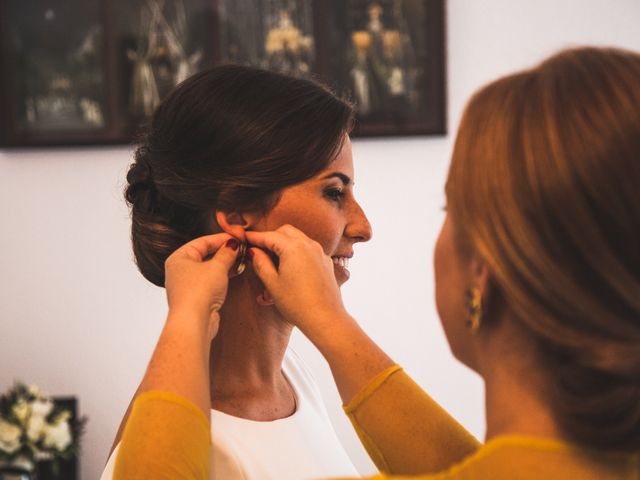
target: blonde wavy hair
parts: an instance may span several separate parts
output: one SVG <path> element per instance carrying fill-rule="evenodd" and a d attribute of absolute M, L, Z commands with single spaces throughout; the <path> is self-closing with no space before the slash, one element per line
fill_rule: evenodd
<path fill-rule="evenodd" d="M 460 238 L 487 262 L 502 300 L 514 317 L 539 344 L 540 358 L 552 386 L 548 394 L 559 424 L 569 439 L 596 448 L 640 452 L 640 54 L 616 49 L 580 48 L 561 51 L 535 68 L 499 79 L 476 93 L 466 108 L 456 141 L 447 186 L 448 207 Z"/>

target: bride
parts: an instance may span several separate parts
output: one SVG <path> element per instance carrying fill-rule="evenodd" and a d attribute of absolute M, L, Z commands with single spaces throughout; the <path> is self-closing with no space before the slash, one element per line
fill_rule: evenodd
<path fill-rule="evenodd" d="M 326 89 L 313 82 L 248 67 L 222 66 L 203 71 L 182 83 L 158 106 L 127 175 L 126 198 L 131 207 L 133 250 L 138 267 L 147 280 L 164 287 L 164 263 L 171 253 L 191 239 L 208 233 L 225 232 L 236 238 L 242 253 L 245 231 L 274 230 L 285 224 L 293 225 L 318 242 L 333 260 L 336 278 L 341 285 L 349 279 L 348 260 L 353 256 L 355 243 L 370 240 L 371 228 L 353 193 L 354 174 L 349 134 L 353 121 L 353 109 Z M 210 365 L 212 441 L 211 479 L 292 479 L 358 475 L 333 430 L 315 382 L 302 361 L 288 345 L 293 328 L 279 313 L 252 269 L 248 269 L 231 279 L 227 299 L 222 309 L 219 331 L 211 346 Z M 127 411 L 101 479 L 111 479 L 119 440 L 127 417 Z"/>

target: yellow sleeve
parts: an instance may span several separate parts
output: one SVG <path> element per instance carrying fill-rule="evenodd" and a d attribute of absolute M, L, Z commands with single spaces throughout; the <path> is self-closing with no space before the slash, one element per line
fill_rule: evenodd
<path fill-rule="evenodd" d="M 209 419 L 192 403 L 180 396 L 169 392 L 152 391 L 139 395 L 134 402 L 131 414 L 127 422 L 116 459 L 113 480 L 172 479 L 209 480 L 209 471 L 211 436 Z"/>
<path fill-rule="evenodd" d="M 363 444 L 377 467 L 384 473 L 395 475 L 425 474 L 438 472 L 446 469 L 477 450 L 480 446 L 479 442 L 415 383 L 400 367 L 396 365 L 380 373 L 344 408 Z"/>

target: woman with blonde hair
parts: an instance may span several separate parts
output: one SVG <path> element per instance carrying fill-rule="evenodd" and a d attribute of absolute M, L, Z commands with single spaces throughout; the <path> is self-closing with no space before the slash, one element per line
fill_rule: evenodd
<path fill-rule="evenodd" d="M 381 351 L 344 309 L 329 260 L 317 244 L 291 225 L 272 232 L 248 232 L 253 268 L 273 298 L 279 311 L 314 343 L 328 361 L 354 427 L 385 478 L 411 474 L 421 479 L 637 479 L 640 467 L 640 54 L 615 49 L 583 48 L 560 52 L 532 69 L 499 79 L 477 92 L 469 102 L 458 133 L 446 187 L 447 214 L 435 251 L 436 300 L 439 314 L 454 356 L 482 375 L 486 388 L 487 435 L 484 446 L 476 442 Z M 176 457 L 157 467 L 152 454 L 141 455 L 135 441 L 140 432 L 156 431 L 143 415 L 150 408 L 159 408 L 155 392 L 137 406 L 119 463 L 122 475 L 150 471 L 162 473 L 167 465 L 180 466 L 186 478 L 199 478 L 183 469 L 188 461 L 196 462 L 197 455 Z M 167 273 L 180 264 L 182 272 L 208 268 L 218 272 L 209 284 L 218 304 L 224 299 L 229 249 L 217 249 L 221 240 L 208 237 L 198 240 L 218 252 L 210 263 L 177 254 Z M 147 375 L 151 390 L 167 390 L 193 400 L 209 387 L 203 380 L 183 389 L 175 377 L 159 376 L 151 368 Z M 180 353 L 180 349 L 163 349 L 161 342 L 153 358 L 159 368 Z M 197 428 L 184 437 L 198 445 L 207 445 L 203 427 L 198 441 Z M 175 422 L 198 417 L 176 407 Z M 190 316 L 189 325 L 201 325 L 210 321 L 203 314 Z M 275 252 L 279 259 L 277 269 L 265 251 Z"/>

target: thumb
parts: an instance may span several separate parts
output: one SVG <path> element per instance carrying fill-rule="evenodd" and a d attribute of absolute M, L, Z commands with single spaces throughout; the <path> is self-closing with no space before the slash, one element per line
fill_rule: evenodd
<path fill-rule="evenodd" d="M 253 247 L 249 249 L 248 254 L 250 256 L 254 271 L 259 278 L 268 290 L 270 290 L 274 287 L 278 277 L 278 272 L 270 256 L 262 250 L 258 248 Z"/>
<path fill-rule="evenodd" d="M 221 248 L 219 248 L 215 254 L 210 260 L 221 264 L 225 272 L 229 272 L 232 268 L 237 258 L 239 250 L 240 245 L 238 240 L 234 238 L 230 238 Z"/>

